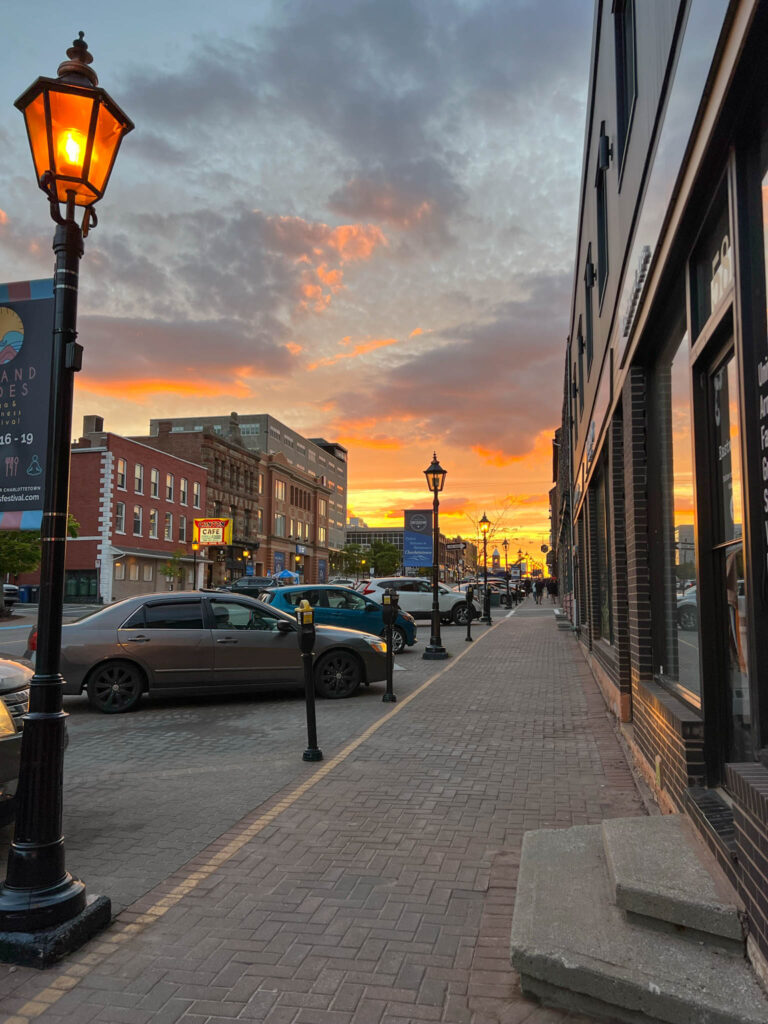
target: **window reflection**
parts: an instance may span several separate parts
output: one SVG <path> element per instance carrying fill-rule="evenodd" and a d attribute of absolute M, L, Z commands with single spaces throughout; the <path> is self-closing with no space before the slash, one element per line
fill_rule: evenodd
<path fill-rule="evenodd" d="M 658 462 L 659 526 L 660 544 L 654 558 L 657 619 L 654 623 L 656 662 L 656 671 L 665 683 L 675 689 L 688 701 L 698 706 L 701 701 L 697 589 L 696 584 L 697 572 L 694 525 L 694 500 L 689 356 L 688 335 L 678 335 L 654 367 L 651 412 Z"/>

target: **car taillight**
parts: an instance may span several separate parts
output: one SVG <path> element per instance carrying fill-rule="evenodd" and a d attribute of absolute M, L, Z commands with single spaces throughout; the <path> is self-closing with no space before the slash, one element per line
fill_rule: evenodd
<path fill-rule="evenodd" d="M 30 634 L 28 640 L 28 649 L 31 651 L 37 651 L 37 635 L 38 637 L 37 629 L 34 629 Z"/>

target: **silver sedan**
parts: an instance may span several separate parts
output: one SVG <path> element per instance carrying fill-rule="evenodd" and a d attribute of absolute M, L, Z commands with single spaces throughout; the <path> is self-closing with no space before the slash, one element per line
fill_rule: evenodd
<path fill-rule="evenodd" d="M 143 694 L 190 696 L 253 692 L 254 688 L 303 683 L 303 669 L 298 644 L 296 619 L 248 597 L 224 592 L 192 592 L 145 595 L 110 605 L 63 627 L 61 670 L 65 680 L 64 694 L 80 694 L 84 689 L 92 706 L 106 713 L 126 712 L 136 707 Z M 317 695 L 328 698 L 350 697 L 361 685 L 386 678 L 386 646 L 379 636 L 328 626 L 317 626 L 314 653 L 314 682 Z M 34 658 L 36 630 L 31 631 L 26 656 Z"/>

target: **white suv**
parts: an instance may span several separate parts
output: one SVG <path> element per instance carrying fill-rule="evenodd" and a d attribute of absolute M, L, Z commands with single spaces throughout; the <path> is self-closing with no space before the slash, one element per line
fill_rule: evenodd
<path fill-rule="evenodd" d="M 408 612 L 416 618 L 430 618 L 432 610 L 432 581 L 424 577 L 396 577 L 392 578 L 372 578 L 359 584 L 360 592 L 381 603 L 384 591 L 391 588 L 398 592 L 399 606 L 401 610 Z M 445 622 L 453 622 L 459 625 L 465 625 L 467 621 L 466 595 L 451 590 L 444 584 L 438 582 L 438 599 L 441 619 Z M 480 617 L 481 609 L 474 601 L 474 618 Z"/>

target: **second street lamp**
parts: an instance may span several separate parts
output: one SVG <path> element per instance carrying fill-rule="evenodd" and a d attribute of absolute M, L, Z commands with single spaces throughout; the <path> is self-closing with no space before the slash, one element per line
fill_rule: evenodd
<path fill-rule="evenodd" d="M 506 536 L 502 543 L 504 551 L 505 565 L 506 595 L 507 607 L 511 607 L 510 582 L 508 559 L 508 549 L 509 543 Z"/>
<path fill-rule="evenodd" d="M 488 588 L 487 553 L 487 538 L 491 523 L 484 512 L 479 524 L 483 539 L 484 588 L 483 605 L 483 615 L 480 621 L 488 625 L 492 624 L 490 608 L 490 594 Z"/>
<path fill-rule="evenodd" d="M 435 660 L 448 658 L 448 654 L 441 641 L 438 581 L 439 569 L 439 501 L 438 494 L 443 489 L 447 473 L 440 465 L 434 452 L 433 459 L 429 467 L 424 471 L 428 487 L 433 495 L 433 545 L 431 634 L 429 644 L 422 655 L 423 659 Z"/>
<path fill-rule="evenodd" d="M 42 550 L 36 669 L 31 681 L 29 713 L 24 716 L 14 838 L 9 851 L 6 881 L 0 888 L 0 928 L 4 959 L 41 967 L 77 947 L 110 920 L 110 902 L 105 896 L 86 902 L 85 884 L 66 872 L 62 828 L 62 800 L 66 713 L 63 708 L 60 659 L 74 372 L 81 368 L 82 349 L 77 340 L 76 322 L 79 264 L 89 226 L 97 223 L 92 206 L 104 193 L 121 139 L 134 125 L 99 85 L 82 31 L 58 69 L 58 78 L 38 78 L 15 103 L 25 119 L 38 184 L 48 197 L 52 219 L 56 222 L 53 246 L 55 252 L 53 346 L 46 474 L 41 531 Z M 76 207 L 86 208 L 81 226 L 75 219 Z"/>

